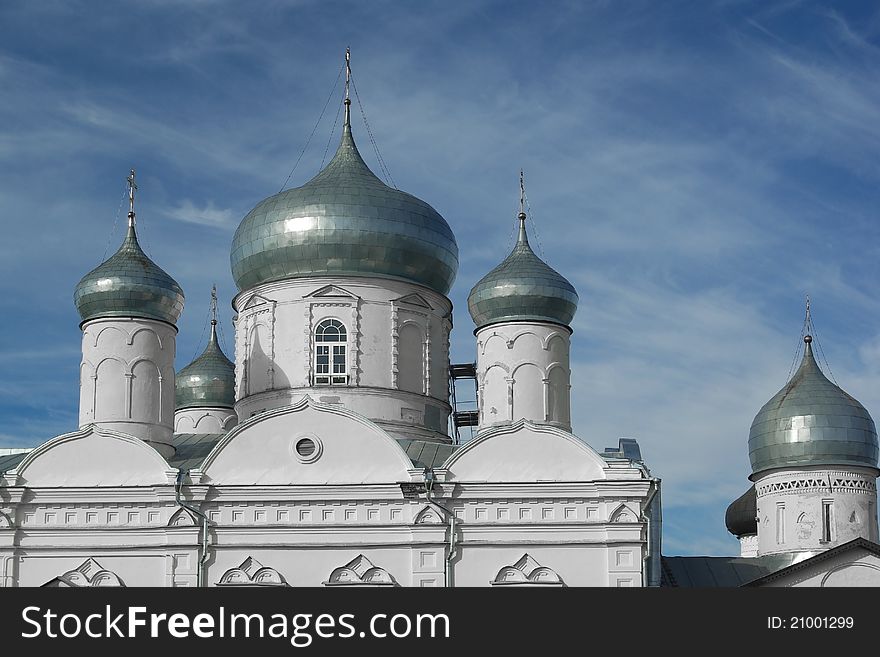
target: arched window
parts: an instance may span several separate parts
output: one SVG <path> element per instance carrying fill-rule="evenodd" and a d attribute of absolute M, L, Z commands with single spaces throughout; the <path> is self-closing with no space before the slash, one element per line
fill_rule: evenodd
<path fill-rule="evenodd" d="M 315 371 L 314 381 L 315 385 L 344 385 L 348 383 L 347 355 L 347 332 L 345 327 L 340 321 L 333 319 L 326 319 L 319 323 L 315 332 Z"/>

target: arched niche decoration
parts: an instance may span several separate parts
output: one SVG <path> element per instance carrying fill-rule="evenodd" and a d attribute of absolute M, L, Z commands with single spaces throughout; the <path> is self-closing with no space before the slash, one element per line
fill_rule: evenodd
<path fill-rule="evenodd" d="M 368 558 L 361 554 L 348 563 L 333 570 L 324 585 L 329 586 L 370 586 L 377 587 L 396 586 L 395 580 L 385 569 L 375 566 Z"/>
<path fill-rule="evenodd" d="M 41 586 L 46 587 L 71 588 L 88 587 L 125 587 L 124 583 L 117 574 L 105 569 L 93 558 L 89 558 L 79 566 L 56 577 Z"/>
<path fill-rule="evenodd" d="M 282 575 L 277 570 L 265 566 L 253 557 L 249 556 L 237 567 L 227 570 L 215 585 L 219 587 L 236 586 L 271 586 L 280 587 L 289 586 Z"/>
<path fill-rule="evenodd" d="M 502 567 L 490 583 L 491 585 L 512 586 L 554 586 L 559 587 L 564 586 L 563 580 L 553 569 L 541 565 L 532 557 L 526 553 L 514 564 Z"/>

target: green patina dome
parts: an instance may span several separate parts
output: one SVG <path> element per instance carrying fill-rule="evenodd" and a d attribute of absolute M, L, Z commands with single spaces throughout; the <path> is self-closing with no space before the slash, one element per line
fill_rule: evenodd
<path fill-rule="evenodd" d="M 328 165 L 311 180 L 299 188 L 283 191 L 262 201 L 243 219 L 234 236 L 231 253 L 232 274 L 240 290 L 249 289 L 266 282 L 294 278 L 333 275 L 392 277 L 420 284 L 446 295 L 451 287 L 458 268 L 458 248 L 452 231 L 442 216 L 426 203 L 411 195 L 388 186 L 372 173 L 360 156 L 347 120 L 338 150 Z"/>
<path fill-rule="evenodd" d="M 130 222 L 126 237 L 116 253 L 82 278 L 75 288 L 74 302 L 83 322 L 97 318 L 114 317 L 132 317 L 154 319 L 176 324 L 183 309 L 184 294 L 177 282 L 151 260 L 140 247 L 133 222 Z"/>
<path fill-rule="evenodd" d="M 578 302 L 577 292 L 566 279 L 540 259 L 532 250 L 529 244 L 525 227 L 525 214 L 521 213 L 518 240 L 511 254 L 473 287 L 468 298 L 468 309 L 478 329 L 496 323 L 514 321 L 530 321 L 549 322 L 568 326 L 574 317 Z"/>
<path fill-rule="evenodd" d="M 235 366 L 225 355 L 217 342 L 216 321 L 212 320 L 211 334 L 207 347 L 198 358 L 178 372 L 175 379 L 176 401 L 176 409 L 203 407 L 233 408 L 235 401 Z"/>
<path fill-rule="evenodd" d="M 877 467 L 878 455 L 878 440 L 875 425 L 868 411 L 855 399 L 825 377 L 813 355 L 810 336 L 806 336 L 804 356 L 801 365 L 789 381 L 758 413 L 751 426 L 749 438 L 749 454 L 754 476 L 768 469 L 814 465 L 845 465 Z"/>
<path fill-rule="evenodd" d="M 738 537 L 753 535 L 757 535 L 757 518 L 756 491 L 753 485 L 742 495 L 728 506 L 725 516 L 725 523 L 727 528 L 730 533 Z"/>

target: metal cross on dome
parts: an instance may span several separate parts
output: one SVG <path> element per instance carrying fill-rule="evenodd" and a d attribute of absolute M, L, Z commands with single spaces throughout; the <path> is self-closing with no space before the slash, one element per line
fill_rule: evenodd
<path fill-rule="evenodd" d="M 131 169 L 127 180 L 129 188 L 129 193 L 130 209 L 128 215 L 130 226 L 134 226 L 135 218 L 134 201 L 135 203 L 135 192 L 138 188 L 135 179 L 135 170 Z"/>

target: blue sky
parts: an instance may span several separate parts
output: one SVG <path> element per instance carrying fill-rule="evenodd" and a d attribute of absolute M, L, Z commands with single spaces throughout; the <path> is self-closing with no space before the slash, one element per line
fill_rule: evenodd
<path fill-rule="evenodd" d="M 505 256 L 512 244 L 519 168 L 524 168 L 538 251 L 576 286 L 581 298 L 572 340 L 574 431 L 599 451 L 623 436 L 637 436 L 650 468 L 664 480 L 665 554 L 732 554 L 738 547 L 722 524 L 725 506 L 748 487 L 747 434 L 752 417 L 785 382 L 800 337 L 804 294 L 811 294 L 818 338 L 837 381 L 876 414 L 880 412 L 880 296 L 876 289 L 880 235 L 880 15 L 873 3 L 704 1 L 694 2 L 253 2 L 144 0 L 106 3 L 61 0 L 0 5 L 0 288 L 5 304 L 5 339 L 0 347 L 0 444 L 30 446 L 76 427 L 80 330 L 72 299 L 75 282 L 119 246 L 125 219 L 119 209 L 128 168 L 139 170 L 139 231 L 148 254 L 179 281 L 188 295 L 178 342 L 178 368 L 201 350 L 212 282 L 218 285 L 228 346 L 233 285 L 227 256 L 237 222 L 260 200 L 280 190 L 333 88 L 345 47 L 351 45 L 355 80 L 377 143 L 398 187 L 425 199 L 444 215 L 458 237 L 461 265 L 451 297 L 455 306 L 454 361 L 473 360 L 474 344 L 465 298 L 472 284 Z M 331 155 L 339 135 L 332 132 L 341 86 L 290 182 L 299 186 L 317 171 L 329 142 Z M 357 110 L 354 131 L 368 164 L 380 172 Z"/>

